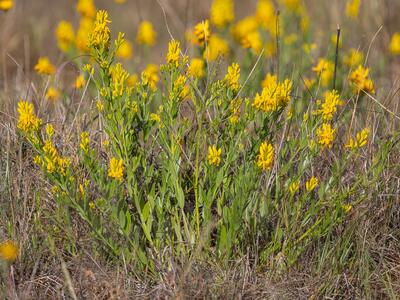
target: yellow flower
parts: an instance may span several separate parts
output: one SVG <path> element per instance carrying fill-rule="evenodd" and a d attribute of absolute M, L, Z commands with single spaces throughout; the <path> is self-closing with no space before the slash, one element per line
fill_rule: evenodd
<path fill-rule="evenodd" d="M 161 118 L 159 114 L 153 113 L 152 112 L 149 116 L 150 120 L 156 122 L 156 123 L 160 123 L 161 122 Z"/>
<path fill-rule="evenodd" d="M 219 149 L 215 146 L 217 145 L 213 145 L 208 147 L 208 154 L 207 159 L 209 164 L 217 166 L 219 166 L 221 162 L 221 159 L 222 149 Z"/>
<path fill-rule="evenodd" d="M 316 177 L 312 176 L 306 183 L 306 190 L 309 192 L 313 191 L 316 188 L 318 184 L 318 179 Z"/>
<path fill-rule="evenodd" d="M 12 241 L 6 241 L 0 244 L 0 258 L 5 261 L 12 263 L 13 262 L 17 259 L 19 250 L 17 245 Z"/>
<path fill-rule="evenodd" d="M 108 51 L 110 44 L 110 30 L 107 24 L 112 22 L 108 18 L 108 14 L 106 10 L 101 10 L 97 12 L 96 17 L 92 31 L 89 33 L 88 42 L 89 47 L 92 48 L 103 51 Z"/>
<path fill-rule="evenodd" d="M 89 133 L 87 132 L 82 132 L 80 136 L 80 149 L 85 152 L 88 152 L 89 148 L 89 144 L 90 140 L 89 137 Z"/>
<path fill-rule="evenodd" d="M 232 91 L 236 92 L 238 91 L 240 86 L 239 82 L 240 74 L 240 68 L 238 64 L 236 63 L 231 63 L 233 64 L 228 67 L 228 71 L 224 79 L 227 85 L 227 87 L 232 89 Z"/>
<path fill-rule="evenodd" d="M 363 53 L 362 53 L 356 49 L 352 48 L 354 49 L 350 49 L 349 53 L 344 57 L 344 62 L 348 67 L 353 68 L 356 66 L 360 65 L 363 61 L 364 60 L 364 56 Z"/>
<path fill-rule="evenodd" d="M 74 85 L 74 87 L 77 89 L 81 89 L 86 83 L 86 81 L 83 75 L 84 74 L 80 74 L 80 76 L 79 74 L 75 80 Z"/>
<path fill-rule="evenodd" d="M 70 48 L 74 43 L 75 39 L 75 35 L 74 30 L 71 23 L 66 21 L 62 20 L 58 25 L 56 29 L 56 37 L 58 42 L 58 46 L 61 50 L 65 52 L 69 50 Z"/>
<path fill-rule="evenodd" d="M 57 172 L 62 175 L 65 175 L 65 171 L 66 169 L 70 164 L 70 159 L 59 156 L 57 151 L 53 144 L 52 144 L 51 140 L 47 139 L 43 147 L 44 157 L 43 165 L 47 171 L 47 172 L 51 174 L 52 173 Z"/>
<path fill-rule="evenodd" d="M 171 40 L 169 43 L 168 47 L 168 51 L 166 61 L 169 64 L 174 64 L 177 68 L 179 64 L 180 50 L 180 44 L 179 42 L 175 40 Z"/>
<path fill-rule="evenodd" d="M 221 28 L 228 24 L 234 20 L 234 5 L 233 0 L 214 0 L 212 3 L 210 11 L 210 17 L 211 23 L 220 28 Z"/>
<path fill-rule="evenodd" d="M 205 46 L 204 45 L 206 42 L 207 44 L 210 37 L 209 23 L 208 19 L 197 24 L 194 29 L 194 35 L 196 38 L 196 44 L 201 46 Z"/>
<path fill-rule="evenodd" d="M 22 100 L 18 102 L 18 107 L 17 109 L 18 113 L 18 117 L 17 128 L 21 130 L 22 132 L 27 133 L 38 130 L 42 123 L 42 120 L 36 117 L 34 110 L 33 104 Z"/>
<path fill-rule="evenodd" d="M 334 64 L 331 62 L 325 59 L 320 59 L 318 63 L 312 70 L 320 76 L 322 86 L 328 86 L 331 81 L 333 78 L 334 68 Z"/>
<path fill-rule="evenodd" d="M 199 58 L 193 58 L 191 61 L 189 66 L 187 70 L 187 74 L 190 76 L 198 78 L 203 78 L 205 75 L 205 71 L 204 60 Z"/>
<path fill-rule="evenodd" d="M 259 54 L 262 48 L 262 42 L 260 33 L 258 31 L 254 31 L 247 34 L 243 39 L 242 37 L 241 44 L 242 46 L 247 49 L 251 49 L 257 54 Z"/>
<path fill-rule="evenodd" d="M 257 21 L 262 27 L 270 32 L 270 34 L 274 36 L 276 32 L 276 16 L 274 4 L 269 0 L 259 0 L 257 4 L 256 11 L 256 19 Z M 254 31 L 255 29 L 253 24 L 251 24 L 251 19 L 247 18 L 248 22 L 247 26 L 249 26 L 247 30 L 249 32 Z"/>
<path fill-rule="evenodd" d="M 359 92 L 361 90 L 365 91 L 371 94 L 375 94 L 375 91 L 374 86 L 372 81 L 369 77 L 369 69 L 365 68 L 361 65 L 359 65 L 357 69 L 352 72 L 351 73 L 349 77 L 350 82 L 354 84 L 355 90 L 355 92 Z"/>
<path fill-rule="evenodd" d="M 55 101 L 59 99 L 60 97 L 60 93 L 58 89 L 54 87 L 50 86 L 52 87 L 49 87 L 45 96 L 46 99 L 50 101 Z"/>
<path fill-rule="evenodd" d="M 232 34 L 236 41 L 240 42 L 249 34 L 257 30 L 258 26 L 258 24 L 256 18 L 252 16 L 249 16 L 237 22 L 232 28 Z"/>
<path fill-rule="evenodd" d="M 391 39 L 389 47 L 389 51 L 394 55 L 400 55 L 400 32 L 395 32 L 397 33 L 394 33 Z"/>
<path fill-rule="evenodd" d="M 154 45 L 156 41 L 157 34 L 154 29 L 152 24 L 148 21 L 142 21 L 139 26 L 136 38 L 138 44 L 150 46 L 154 46 Z"/>
<path fill-rule="evenodd" d="M 348 214 L 352 209 L 352 205 L 350 204 L 345 204 L 343 205 L 342 206 L 343 211 L 344 209 L 345 214 Z"/>
<path fill-rule="evenodd" d="M 133 51 L 132 48 L 133 48 L 132 43 L 126 40 L 120 45 L 120 46 L 117 51 L 116 54 L 117 57 L 123 59 L 131 59 L 133 55 Z"/>
<path fill-rule="evenodd" d="M 361 4 L 361 0 L 348 0 L 347 4 L 346 5 L 346 15 L 351 18 L 355 19 L 358 17 L 360 5 Z"/>
<path fill-rule="evenodd" d="M 117 180 L 122 181 L 122 180 L 124 173 L 123 159 L 118 159 L 114 157 L 110 160 L 110 161 L 108 173 L 108 176 Z"/>
<path fill-rule="evenodd" d="M 212 34 L 209 39 L 209 41 L 203 55 L 204 59 L 205 59 L 211 62 L 216 60 L 219 56 L 227 56 L 229 53 L 229 46 L 226 40 L 222 39 L 222 38 L 215 34 Z"/>
<path fill-rule="evenodd" d="M 287 79 L 282 83 L 278 83 L 275 75 L 268 74 L 262 84 L 263 86 L 263 90 L 261 94 L 257 93 L 252 106 L 261 111 L 266 112 L 270 112 L 275 111 L 282 107 L 286 106 L 290 101 L 291 97 L 290 96 L 292 85 L 291 80 Z"/>
<path fill-rule="evenodd" d="M 261 144 L 259 149 L 259 153 L 257 156 L 257 161 L 256 163 L 258 167 L 264 171 L 269 170 L 271 169 L 274 157 L 274 150 L 273 145 L 265 141 Z"/>
<path fill-rule="evenodd" d="M 370 131 L 368 128 L 364 128 L 362 131 L 357 133 L 355 139 L 351 138 L 350 138 L 345 146 L 346 148 L 355 149 L 360 148 L 366 145 L 367 143 L 367 141 Z"/>
<path fill-rule="evenodd" d="M 293 181 L 289 186 L 289 191 L 291 194 L 295 194 L 299 189 L 300 185 L 300 180 L 295 180 L 297 181 Z"/>
<path fill-rule="evenodd" d="M 153 64 L 149 64 L 146 68 L 142 73 L 142 82 L 144 85 L 148 85 L 150 88 L 150 89 L 154 91 L 156 89 L 156 85 L 159 80 L 158 73 L 158 69 L 157 65 Z"/>
<path fill-rule="evenodd" d="M 330 123 L 323 123 L 320 128 L 317 129 L 318 144 L 322 146 L 324 148 L 331 148 L 333 142 L 336 129 L 333 129 Z"/>
<path fill-rule="evenodd" d="M 78 0 L 77 4 L 76 5 L 76 10 L 80 13 L 82 17 L 89 18 L 94 18 L 94 17 L 96 13 L 96 8 L 94 4 L 93 0 Z"/>
<path fill-rule="evenodd" d="M 104 108 L 104 106 L 101 100 L 99 100 L 96 102 L 96 106 L 98 110 L 98 112 L 102 112 Z"/>
<path fill-rule="evenodd" d="M 6 11 L 10 10 L 13 6 L 13 0 L 0 0 L 0 10 Z"/>
<path fill-rule="evenodd" d="M 172 97 L 175 98 L 176 96 L 177 100 L 183 100 L 187 97 L 189 93 L 189 89 L 187 85 L 186 84 L 186 77 L 182 75 L 179 75 L 177 79 L 175 80 L 173 84 L 173 88 Z"/>
<path fill-rule="evenodd" d="M 123 4 L 127 1 L 125 0 L 114 0 L 115 3 L 119 4 Z"/>
<path fill-rule="evenodd" d="M 93 25 L 93 20 L 89 18 L 83 18 L 80 20 L 80 24 L 76 34 L 76 39 L 75 43 L 77 48 L 82 52 L 87 52 L 88 50 L 88 43 L 89 35 L 91 32 Z"/>
<path fill-rule="evenodd" d="M 325 96 L 324 102 L 322 103 L 321 104 L 319 109 L 315 111 L 315 113 L 321 115 L 323 119 L 323 120 L 327 121 L 332 120 L 333 117 L 337 110 L 337 106 L 342 105 L 344 104 L 342 100 L 339 99 L 339 95 L 337 91 L 333 90 L 334 91 L 327 92 Z"/>
<path fill-rule="evenodd" d="M 46 125 L 45 129 L 46 135 L 49 137 L 47 138 L 51 138 L 52 137 L 54 133 L 54 129 L 53 125 L 49 123 L 49 124 Z"/>
<path fill-rule="evenodd" d="M 36 72 L 40 74 L 51 75 L 55 73 L 55 68 L 53 64 L 52 65 L 48 57 L 40 57 L 37 64 L 34 66 Z"/>
<path fill-rule="evenodd" d="M 129 77 L 129 73 L 123 68 L 121 63 L 118 63 L 112 67 L 111 71 L 112 91 L 112 95 L 114 98 L 121 97 L 125 91 L 126 87 L 126 81 Z"/>

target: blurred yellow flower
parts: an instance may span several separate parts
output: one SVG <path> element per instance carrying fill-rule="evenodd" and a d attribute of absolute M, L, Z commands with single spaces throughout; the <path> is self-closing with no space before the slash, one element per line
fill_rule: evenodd
<path fill-rule="evenodd" d="M 160 123 L 161 122 L 161 118 L 159 114 L 153 113 L 152 112 L 149 116 L 149 118 L 152 122 L 153 121 L 157 123 Z"/>
<path fill-rule="evenodd" d="M 400 32 L 395 32 L 397 33 L 394 33 L 391 39 L 389 46 L 389 51 L 394 55 L 400 55 Z"/>
<path fill-rule="evenodd" d="M 346 5 L 346 15 L 351 18 L 356 19 L 358 16 L 361 3 L 361 0 L 348 0 L 347 4 Z"/>
<path fill-rule="evenodd" d="M 242 46 L 247 49 L 251 49 L 256 53 L 254 54 L 259 54 L 262 48 L 262 41 L 260 33 L 258 31 L 254 31 L 247 34 L 243 39 L 242 37 L 241 44 Z"/>
<path fill-rule="evenodd" d="M 231 30 L 232 34 L 236 41 L 240 43 L 247 35 L 257 30 L 258 26 L 257 19 L 253 16 L 249 16 L 239 21 L 235 24 L 234 25 Z"/>
<path fill-rule="evenodd" d="M 179 41 L 173 40 L 169 41 L 168 50 L 166 61 L 168 64 L 172 64 L 176 66 L 174 67 L 178 67 L 179 63 L 180 51 L 180 45 Z"/>
<path fill-rule="evenodd" d="M 15 242 L 9 240 L 9 241 L 2 242 L 0 245 L 0 257 L 1 259 L 10 263 L 14 262 L 17 259 L 19 250 L 18 247 Z"/>
<path fill-rule="evenodd" d="M 216 60 L 219 56 L 227 56 L 229 53 L 229 46 L 226 40 L 225 40 L 216 34 L 212 34 L 209 39 L 209 41 L 204 53 L 203 58 L 211 62 Z"/>
<path fill-rule="evenodd" d="M 157 65 L 153 64 L 149 64 L 146 68 L 142 73 L 142 82 L 144 85 L 148 85 L 150 88 L 150 89 L 154 91 L 156 88 L 156 84 L 157 84 L 159 80 L 158 73 L 158 69 Z"/>
<path fill-rule="evenodd" d="M 375 94 L 375 90 L 374 85 L 372 81 L 369 77 L 369 69 L 365 68 L 361 65 L 359 65 L 357 69 L 350 73 L 349 80 L 353 85 L 354 83 L 355 92 L 364 91 L 371 94 Z"/>
<path fill-rule="evenodd" d="M 50 87 L 49 87 L 46 93 L 45 98 L 50 101 L 55 101 L 59 99 L 60 95 L 60 93 L 58 89 L 52 86 Z"/>
<path fill-rule="evenodd" d="M 55 73 L 55 67 L 50 61 L 48 57 L 40 57 L 37 64 L 36 64 L 34 68 L 37 73 L 47 75 L 51 75 Z"/>
<path fill-rule="evenodd" d="M 364 57 L 363 53 L 359 51 L 356 49 L 352 48 L 344 57 L 344 62 L 348 67 L 353 68 L 363 63 Z"/>
<path fill-rule="evenodd" d="M 207 43 L 208 43 L 210 36 L 209 22 L 208 20 L 204 20 L 196 25 L 194 29 L 194 35 L 196 39 L 195 41 L 197 45 L 204 46 L 206 42 Z"/>
<path fill-rule="evenodd" d="M 199 58 L 193 58 L 191 61 L 187 71 L 188 76 L 191 76 L 197 78 L 203 78 L 205 75 L 205 67 L 204 60 Z"/>
<path fill-rule="evenodd" d="M 0 10 L 6 11 L 10 10 L 13 6 L 13 0 L 0 0 Z"/>
<path fill-rule="evenodd" d="M 318 144 L 322 146 L 324 148 L 331 148 L 333 143 L 335 133 L 336 129 L 333 129 L 330 123 L 323 123 L 317 130 L 316 135 L 317 133 L 318 143 Z"/>
<path fill-rule="evenodd" d="M 76 34 L 76 38 L 75 43 L 77 48 L 82 52 L 87 52 L 88 50 L 88 43 L 89 35 L 92 29 L 93 25 L 93 20 L 89 18 L 83 18 L 80 20 L 80 24 Z"/>
<path fill-rule="evenodd" d="M 49 123 L 49 124 L 46 125 L 45 129 L 46 135 L 49 137 L 47 138 L 51 138 L 52 137 L 54 133 L 54 129 L 53 125 Z"/>
<path fill-rule="evenodd" d="M 152 23 L 148 21 L 142 21 L 139 25 L 138 32 L 137 30 L 136 40 L 138 44 L 142 45 L 151 46 L 155 46 L 157 34 L 153 27 Z"/>
<path fill-rule="evenodd" d="M 318 179 L 316 177 L 312 176 L 306 183 L 306 190 L 309 192 L 313 191 L 318 185 Z"/>
<path fill-rule="evenodd" d="M 74 87 L 77 89 L 81 89 L 86 83 L 86 81 L 83 75 L 84 74 L 81 74 L 77 76 L 74 83 Z"/>
<path fill-rule="evenodd" d="M 297 181 L 293 181 L 289 186 L 289 191 L 291 194 L 295 194 L 299 189 L 300 185 L 300 180 L 295 180 Z"/>
<path fill-rule="evenodd" d="M 96 14 L 96 8 L 94 4 L 93 0 L 78 0 L 78 1 L 76 5 L 76 10 L 80 13 L 82 17 L 90 18 L 94 18 Z"/>
<path fill-rule="evenodd" d="M 318 61 L 317 65 L 312 68 L 312 70 L 316 73 L 317 73 L 320 78 L 321 82 L 321 85 L 325 87 L 328 86 L 333 78 L 334 68 L 334 64 L 331 62 L 323 58 Z"/>
<path fill-rule="evenodd" d="M 212 165 L 219 166 L 221 162 L 222 149 L 221 148 L 219 149 L 215 146 L 217 145 L 212 145 L 208 147 L 208 155 L 207 157 L 208 163 Z"/>
<path fill-rule="evenodd" d="M 118 159 L 114 157 L 110 160 L 108 172 L 108 176 L 115 179 L 121 182 L 124 174 L 124 170 L 123 161 L 122 159 Z"/>
<path fill-rule="evenodd" d="M 119 4 L 123 4 L 127 1 L 125 0 L 114 0 L 115 3 Z"/>
<path fill-rule="evenodd" d="M 210 11 L 210 17 L 211 23 L 220 28 L 223 27 L 228 24 L 234 20 L 234 5 L 233 0 L 213 0 Z"/>
<path fill-rule="evenodd" d="M 276 32 L 276 10 L 272 1 L 270 0 L 259 0 L 256 9 L 255 20 L 251 17 L 244 18 L 241 24 L 237 24 L 243 28 L 239 29 L 243 31 L 252 32 L 256 30 L 253 22 L 256 20 L 262 27 L 270 32 L 270 34 L 274 36 Z"/>
<path fill-rule="evenodd" d="M 133 47 L 131 42 L 126 40 L 124 40 L 124 41 L 120 46 L 117 51 L 116 54 L 117 57 L 123 59 L 131 59 L 133 55 Z"/>
<path fill-rule="evenodd" d="M 56 29 L 56 37 L 58 42 L 58 46 L 61 50 L 65 52 L 69 50 L 74 43 L 75 39 L 75 35 L 73 27 L 71 23 L 66 21 L 62 20 L 58 25 Z"/>

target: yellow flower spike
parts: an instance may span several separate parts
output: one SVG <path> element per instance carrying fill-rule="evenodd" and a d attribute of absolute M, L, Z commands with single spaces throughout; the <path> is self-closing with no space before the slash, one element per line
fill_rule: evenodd
<path fill-rule="evenodd" d="M 83 75 L 84 74 L 81 74 L 77 76 L 74 83 L 74 88 L 79 89 L 83 88 L 83 87 L 86 83 L 86 81 Z"/>
<path fill-rule="evenodd" d="M 93 0 L 78 0 L 77 4 L 76 5 L 76 10 L 80 13 L 82 17 L 89 18 L 94 18 L 94 17 L 96 14 L 96 8 L 94 4 Z"/>
<path fill-rule="evenodd" d="M 49 101 L 55 101 L 59 99 L 60 97 L 60 93 L 58 89 L 54 87 L 49 87 L 46 93 L 45 98 Z"/>
<path fill-rule="evenodd" d="M 208 162 L 210 165 L 219 166 L 221 162 L 222 149 L 218 149 L 216 145 L 212 145 L 208 147 L 208 153 L 207 158 Z"/>
<path fill-rule="evenodd" d="M 364 128 L 362 131 L 357 133 L 355 139 L 351 138 L 350 138 L 345 146 L 346 148 L 355 149 L 364 147 L 367 143 L 368 138 L 370 131 L 368 128 Z"/>
<path fill-rule="evenodd" d="M 153 121 L 157 123 L 160 123 L 161 122 L 161 118 L 159 114 L 153 113 L 152 112 L 149 116 L 149 118 L 152 122 Z"/>
<path fill-rule="evenodd" d="M 179 63 L 180 51 L 180 45 L 179 41 L 173 40 L 169 41 L 168 50 L 166 61 L 169 64 L 171 64 L 175 66 L 176 67 L 178 67 Z"/>
<path fill-rule="evenodd" d="M 37 118 L 34 112 L 34 107 L 32 103 L 25 101 L 22 100 L 18 102 L 18 107 L 17 109 L 18 113 L 18 117 L 17 128 L 21 130 L 22 132 L 27 133 L 38 130 L 42 123 L 41 119 Z"/>
<path fill-rule="evenodd" d="M 400 55 L 400 32 L 395 32 L 391 38 L 391 40 L 389 46 L 389 50 L 391 54 L 396 55 Z"/>
<path fill-rule="evenodd" d="M 56 69 L 55 67 L 50 61 L 48 57 L 40 57 L 37 63 L 34 68 L 37 73 L 40 74 L 46 75 L 50 75 L 54 74 Z"/>
<path fill-rule="evenodd" d="M 0 10 L 7 11 L 13 8 L 13 0 L 0 0 Z"/>
<path fill-rule="evenodd" d="M 49 123 L 49 124 L 46 125 L 45 130 L 47 137 L 50 138 L 52 137 L 54 133 L 54 129 L 53 125 Z"/>
<path fill-rule="evenodd" d="M 208 19 L 197 24 L 194 29 L 194 34 L 196 38 L 196 44 L 204 47 L 205 43 L 208 43 L 210 36 L 209 22 Z"/>
<path fill-rule="evenodd" d="M 11 263 L 15 261 L 17 259 L 19 250 L 18 247 L 14 241 L 8 240 L 9 241 L 2 242 L 0 245 L 0 258 L 5 261 Z"/>
<path fill-rule="evenodd" d="M 210 11 L 210 20 L 212 24 L 219 28 L 225 27 L 227 24 L 231 23 L 234 19 L 234 5 L 233 0 L 213 0 Z"/>
<path fill-rule="evenodd" d="M 357 92 L 362 91 L 360 90 L 366 91 L 366 92 L 371 94 L 375 94 L 375 90 L 374 85 L 372 81 L 369 76 L 369 69 L 365 68 L 361 65 L 359 65 L 357 69 L 350 73 L 349 80 L 354 86 L 354 91 Z"/>
<path fill-rule="evenodd" d="M 333 129 L 330 123 L 323 123 L 317 130 L 317 132 L 318 144 L 324 148 L 331 148 L 333 143 L 335 133 L 336 129 Z"/>
<path fill-rule="evenodd" d="M 101 100 L 99 100 L 96 102 L 96 106 L 98 110 L 98 112 L 102 112 L 104 108 L 104 106 Z"/>
<path fill-rule="evenodd" d="M 188 66 L 187 72 L 188 76 L 189 76 L 197 78 L 201 78 L 205 77 L 205 67 L 204 60 L 203 60 L 199 58 L 193 58 L 190 63 L 189 68 Z"/>
<path fill-rule="evenodd" d="M 56 36 L 58 44 L 58 46 L 62 52 L 67 52 L 75 42 L 75 35 L 73 27 L 71 23 L 66 21 L 62 20 L 58 25 L 56 29 Z"/>
<path fill-rule="evenodd" d="M 112 86 L 112 95 L 114 98 L 121 97 L 124 93 L 126 89 L 126 81 L 129 77 L 129 73 L 122 67 L 122 64 L 118 63 L 117 64 L 113 66 L 110 72 L 111 72 Z"/>
<path fill-rule="evenodd" d="M 156 84 L 158 83 L 159 79 L 158 73 L 158 69 L 157 65 L 153 64 L 149 64 L 146 68 L 142 73 L 142 82 L 144 85 L 148 85 L 152 91 L 155 91 L 156 89 Z"/>
<path fill-rule="evenodd" d="M 307 192 L 310 192 L 314 190 L 318 185 L 318 183 L 319 183 L 317 178 L 313 176 L 306 182 L 306 188 Z"/>
<path fill-rule="evenodd" d="M 90 140 L 89 137 L 89 133 L 87 132 L 82 132 L 80 136 L 80 149 L 85 152 L 87 153 L 89 149 L 89 144 Z"/>
<path fill-rule="evenodd" d="M 110 44 L 110 30 L 108 24 L 112 22 L 108 18 L 108 12 L 104 10 L 99 10 L 96 15 L 96 19 L 94 23 L 94 26 L 88 37 L 88 44 L 89 48 L 92 48 L 103 51 L 108 51 Z"/>
<path fill-rule="evenodd" d="M 289 185 L 289 191 L 292 195 L 296 193 L 299 189 L 300 185 L 300 180 L 297 180 L 293 182 Z"/>
<path fill-rule="evenodd" d="M 41 165 L 42 161 L 40 156 L 38 155 L 37 154 L 34 158 L 34 160 L 33 160 L 36 165 L 39 166 Z"/>
<path fill-rule="evenodd" d="M 228 68 L 228 69 L 227 73 L 224 79 L 227 85 L 227 87 L 232 89 L 232 91 L 236 92 L 239 90 L 240 86 L 239 82 L 240 74 L 240 68 L 238 64 L 236 63 L 232 63 Z"/>
<path fill-rule="evenodd" d="M 319 105 L 319 109 L 317 109 L 314 113 L 319 115 L 322 116 L 323 120 L 325 121 L 329 121 L 333 119 L 333 117 L 337 110 L 337 106 L 340 106 L 344 104 L 342 100 L 339 99 L 339 95 L 337 91 L 333 90 L 326 93 L 324 101 Z"/>
<path fill-rule="evenodd" d="M 82 197 L 86 196 L 85 195 L 85 191 L 84 188 L 82 184 L 79 184 L 79 190 Z"/>
<path fill-rule="evenodd" d="M 110 160 L 108 172 L 108 176 L 115 179 L 119 181 L 122 181 L 124 173 L 124 168 L 122 159 L 118 159 L 114 157 Z"/>
<path fill-rule="evenodd" d="M 133 46 L 131 42 L 126 40 L 123 40 L 125 41 L 121 44 L 116 53 L 116 56 L 121 59 L 127 60 L 132 58 L 133 54 Z"/>
<path fill-rule="evenodd" d="M 357 19 L 358 16 L 361 3 L 361 0 L 348 0 L 347 4 L 346 5 L 346 15 L 351 18 L 356 19 Z"/>
<path fill-rule="evenodd" d="M 257 159 L 256 163 L 259 168 L 264 171 L 272 169 L 271 168 L 273 163 L 274 157 L 274 150 L 273 145 L 265 141 L 260 146 L 259 150 L 259 154 L 257 155 Z"/>
<path fill-rule="evenodd" d="M 156 42 L 157 34 L 153 27 L 152 23 L 148 21 L 142 21 L 139 26 L 137 33 L 136 40 L 138 44 L 143 45 L 150 46 L 154 46 Z"/>

